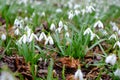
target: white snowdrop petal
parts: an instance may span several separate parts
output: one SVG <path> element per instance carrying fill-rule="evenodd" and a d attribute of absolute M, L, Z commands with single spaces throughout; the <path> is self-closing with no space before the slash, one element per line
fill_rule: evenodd
<path fill-rule="evenodd" d="M 77 80 L 83 80 L 83 74 L 81 70 L 79 68 L 75 73 L 74 78 Z"/>
<path fill-rule="evenodd" d="M 60 29 L 61 28 L 63 27 L 63 22 L 61 21 L 60 20 L 58 25 Z"/>
<path fill-rule="evenodd" d="M 56 28 L 54 23 L 52 23 L 50 27 L 50 29 L 51 31 L 55 31 Z"/>
<path fill-rule="evenodd" d="M 6 35 L 4 34 L 1 35 L 1 40 L 4 40 L 2 41 L 6 40 Z"/>
<path fill-rule="evenodd" d="M 12 74 L 6 71 L 2 71 L 1 73 L 0 80 L 14 80 L 16 79 L 12 76 L 14 75 L 10 75 Z"/>
<path fill-rule="evenodd" d="M 109 40 L 113 38 L 114 39 L 116 40 L 117 38 L 115 34 L 112 34 L 109 38 Z"/>
<path fill-rule="evenodd" d="M 104 25 L 103 24 L 100 20 L 96 22 L 93 27 L 96 28 L 96 27 L 100 28 L 104 28 Z"/>
<path fill-rule="evenodd" d="M 116 62 L 117 58 L 115 54 L 114 54 L 107 56 L 105 62 L 107 63 L 111 63 L 109 64 L 114 65 Z"/>
<path fill-rule="evenodd" d="M 118 68 L 114 73 L 114 75 L 119 77 L 120 79 L 120 69 Z"/>

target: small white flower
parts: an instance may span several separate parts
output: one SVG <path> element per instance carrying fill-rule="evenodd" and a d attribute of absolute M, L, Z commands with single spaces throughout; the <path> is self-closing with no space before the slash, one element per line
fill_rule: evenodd
<path fill-rule="evenodd" d="M 87 13 L 91 13 L 96 10 L 94 8 L 93 6 L 86 6 L 86 11 Z"/>
<path fill-rule="evenodd" d="M 85 80 L 83 78 L 83 74 L 81 70 L 79 68 L 75 73 L 74 78 L 77 80 Z"/>
<path fill-rule="evenodd" d="M 60 33 L 61 33 L 62 28 L 57 28 L 55 31 L 55 32 Z"/>
<path fill-rule="evenodd" d="M 28 39 L 26 34 L 25 33 L 22 37 L 22 42 L 25 44 L 28 40 Z"/>
<path fill-rule="evenodd" d="M 62 11 L 61 7 L 60 9 L 59 7 L 57 10 L 56 8 L 56 13 L 61 13 Z"/>
<path fill-rule="evenodd" d="M 98 27 L 99 28 L 104 28 L 104 25 L 103 24 L 100 20 L 98 21 L 94 24 L 94 28 Z"/>
<path fill-rule="evenodd" d="M 118 30 L 118 34 L 120 37 L 120 30 Z"/>
<path fill-rule="evenodd" d="M 114 73 L 114 75 L 119 77 L 120 79 L 120 69 L 118 68 Z"/>
<path fill-rule="evenodd" d="M 61 28 L 63 27 L 63 22 L 61 21 L 60 20 L 58 25 L 60 29 Z"/>
<path fill-rule="evenodd" d="M 52 23 L 50 27 L 50 29 L 51 31 L 55 31 L 56 28 L 54 23 Z"/>
<path fill-rule="evenodd" d="M 93 33 L 91 29 L 89 28 L 88 28 L 84 31 L 83 35 L 90 34 L 92 34 Z"/>
<path fill-rule="evenodd" d="M 34 39 L 38 40 L 38 38 L 33 32 L 29 38 L 29 42 L 30 42 Z"/>
<path fill-rule="evenodd" d="M 109 38 L 109 40 L 112 38 L 116 40 L 117 38 L 115 34 L 112 34 Z"/>
<path fill-rule="evenodd" d="M 76 16 L 80 14 L 80 10 L 75 10 L 75 14 Z"/>
<path fill-rule="evenodd" d="M 69 37 L 70 36 L 68 31 L 67 33 L 66 31 L 65 36 L 65 37 Z"/>
<path fill-rule="evenodd" d="M 19 29 L 23 28 L 23 25 L 24 21 L 23 20 L 15 19 L 14 24 L 14 28 L 21 28 Z"/>
<path fill-rule="evenodd" d="M 42 32 L 39 37 L 38 40 L 39 41 L 46 40 L 47 38 L 45 33 L 43 32 Z"/>
<path fill-rule="evenodd" d="M 113 48 L 117 47 L 115 46 L 117 45 L 120 49 L 120 42 L 118 41 L 114 44 Z"/>
<path fill-rule="evenodd" d="M 20 33 L 19 29 L 17 28 L 14 32 L 15 35 L 19 35 Z"/>
<path fill-rule="evenodd" d="M 43 12 L 42 11 L 41 16 L 45 17 L 45 12 Z"/>
<path fill-rule="evenodd" d="M 16 80 L 11 73 L 6 71 L 2 71 L 1 73 L 0 80 Z"/>
<path fill-rule="evenodd" d="M 115 54 L 114 54 L 107 56 L 105 62 L 107 63 L 111 63 L 109 64 L 114 65 L 116 62 L 117 58 Z"/>
<path fill-rule="evenodd" d="M 111 22 L 110 23 L 112 26 L 113 31 L 118 31 L 119 30 L 116 24 L 117 23 Z"/>
<path fill-rule="evenodd" d="M 74 9 L 76 9 L 80 8 L 80 5 L 79 4 L 75 4 L 74 7 Z"/>
<path fill-rule="evenodd" d="M 99 40 L 100 39 L 98 35 L 94 33 L 91 33 L 90 40 L 92 41 L 96 36 Z"/>
<path fill-rule="evenodd" d="M 73 11 L 69 11 L 71 12 L 68 12 L 68 19 L 71 19 L 69 20 L 73 19 L 74 15 Z"/>
<path fill-rule="evenodd" d="M 68 26 L 66 25 L 64 25 L 64 30 L 67 31 L 68 31 Z"/>
<path fill-rule="evenodd" d="M 6 35 L 3 33 L 1 36 L 1 40 L 6 40 Z"/>
<path fill-rule="evenodd" d="M 98 30 L 104 35 L 107 35 L 108 34 L 106 30 L 102 29 Z"/>
<path fill-rule="evenodd" d="M 82 9 L 81 11 L 83 16 L 84 15 L 86 11 L 84 10 L 86 9 Z"/>
<path fill-rule="evenodd" d="M 48 37 L 45 42 L 45 45 L 49 44 L 52 45 L 54 44 L 54 42 L 51 36 L 48 36 Z"/>

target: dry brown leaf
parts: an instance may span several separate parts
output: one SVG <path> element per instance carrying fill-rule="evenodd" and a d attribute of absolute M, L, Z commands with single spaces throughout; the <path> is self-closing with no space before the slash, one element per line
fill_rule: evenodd
<path fill-rule="evenodd" d="M 66 66 L 64 67 L 72 68 L 76 68 L 74 69 L 79 68 L 77 67 L 81 64 L 80 63 L 78 59 L 76 59 L 68 57 L 62 57 L 64 58 L 60 58 L 59 61 L 59 62 L 63 63 L 61 64 Z"/>

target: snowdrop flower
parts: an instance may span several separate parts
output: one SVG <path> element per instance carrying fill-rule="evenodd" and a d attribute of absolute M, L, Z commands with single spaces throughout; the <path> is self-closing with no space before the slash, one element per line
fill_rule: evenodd
<path fill-rule="evenodd" d="M 114 22 L 110 22 L 110 23 L 112 26 L 113 31 L 118 31 L 118 27 L 117 26 Z"/>
<path fill-rule="evenodd" d="M 100 28 L 104 28 L 104 25 L 103 24 L 100 20 L 98 21 L 94 24 L 94 28 L 98 28 L 96 27 Z"/>
<path fill-rule="evenodd" d="M 120 37 L 120 30 L 118 30 L 118 34 Z"/>
<path fill-rule="evenodd" d="M 42 11 L 41 16 L 45 17 L 45 12 L 43 12 Z"/>
<path fill-rule="evenodd" d="M 2 71 L 1 73 L 0 80 L 15 80 L 15 79 L 11 73 L 6 71 Z"/>
<path fill-rule="evenodd" d="M 86 11 L 84 10 L 86 9 L 82 9 L 81 11 L 83 16 L 84 15 Z"/>
<path fill-rule="evenodd" d="M 88 28 L 84 31 L 83 35 L 90 34 L 92 34 L 93 33 L 91 29 L 89 28 Z"/>
<path fill-rule="evenodd" d="M 108 34 L 106 30 L 102 29 L 98 30 L 104 35 L 107 35 Z"/>
<path fill-rule="evenodd" d="M 68 31 L 68 26 L 66 25 L 64 25 L 64 30 L 67 31 Z"/>
<path fill-rule="evenodd" d="M 14 32 L 15 35 L 19 35 L 20 33 L 19 29 L 17 28 Z"/>
<path fill-rule="evenodd" d="M 27 41 L 28 43 L 28 38 L 26 34 L 24 34 L 19 40 L 18 42 L 21 44 L 23 42 L 25 45 Z"/>
<path fill-rule="evenodd" d="M 46 40 L 47 38 L 45 33 L 43 32 L 42 32 L 39 37 L 38 40 L 39 41 Z"/>
<path fill-rule="evenodd" d="M 4 40 L 2 41 L 6 40 L 6 35 L 3 33 L 1 36 L 1 40 Z"/>
<path fill-rule="evenodd" d="M 111 63 L 109 64 L 114 65 L 116 62 L 117 58 L 115 54 L 114 54 L 107 56 L 105 62 L 107 63 Z"/>
<path fill-rule="evenodd" d="M 74 77 L 75 79 L 76 80 L 85 80 L 83 78 L 83 74 L 81 70 L 79 68 L 75 73 Z"/>
<path fill-rule="evenodd" d="M 45 45 L 49 44 L 52 45 L 54 44 L 53 40 L 51 36 L 48 36 L 48 37 L 45 42 Z"/>
<path fill-rule="evenodd" d="M 15 19 L 14 23 L 14 27 L 12 28 L 21 28 L 19 29 L 23 28 L 23 25 L 24 21 L 23 20 Z"/>
<path fill-rule="evenodd" d="M 109 38 L 109 40 L 112 38 L 116 40 L 117 38 L 115 34 L 112 34 Z"/>
<path fill-rule="evenodd" d="M 67 33 L 66 31 L 65 36 L 65 37 L 69 37 L 70 36 L 68 31 Z"/>
<path fill-rule="evenodd" d="M 114 44 L 113 48 L 117 47 L 116 46 L 117 44 L 120 49 L 120 42 L 118 41 Z"/>
<path fill-rule="evenodd" d="M 86 11 L 87 13 L 91 13 L 96 10 L 94 8 L 93 6 L 86 6 Z"/>
<path fill-rule="evenodd" d="M 75 10 L 75 14 L 76 16 L 80 14 L 80 10 Z"/>
<path fill-rule="evenodd" d="M 75 4 L 74 7 L 74 9 L 76 9 L 80 8 L 80 5 L 79 4 Z"/>
<path fill-rule="evenodd" d="M 120 79 L 120 69 L 118 68 L 114 73 L 114 75 L 119 77 Z"/>
<path fill-rule="evenodd" d="M 60 20 L 58 25 L 60 29 L 61 28 L 63 27 L 63 22 L 61 21 Z"/>
<path fill-rule="evenodd" d="M 54 23 L 52 23 L 50 27 L 50 29 L 51 31 L 55 31 L 56 28 Z"/>
<path fill-rule="evenodd" d="M 38 40 L 38 37 L 33 33 L 32 33 L 29 38 L 29 42 L 30 42 L 34 39 Z"/>
<path fill-rule="evenodd" d="M 68 12 L 68 19 L 71 19 L 69 20 L 73 19 L 74 15 L 73 11 L 69 11 L 71 12 Z"/>
<path fill-rule="evenodd" d="M 62 28 L 57 28 L 55 31 L 55 32 L 60 33 L 61 33 Z"/>
<path fill-rule="evenodd" d="M 61 7 L 60 9 L 59 7 L 57 10 L 56 8 L 56 13 L 61 13 L 62 11 Z"/>
<path fill-rule="evenodd" d="M 94 33 L 91 33 L 90 40 L 92 41 L 96 36 L 99 40 L 100 39 L 99 36 Z"/>

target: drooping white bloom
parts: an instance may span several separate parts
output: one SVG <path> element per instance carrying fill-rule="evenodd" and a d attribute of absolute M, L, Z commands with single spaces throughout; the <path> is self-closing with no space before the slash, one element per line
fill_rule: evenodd
<path fill-rule="evenodd" d="M 107 35 L 108 34 L 106 30 L 102 29 L 98 30 L 104 35 Z"/>
<path fill-rule="evenodd" d="M 104 28 L 104 25 L 103 24 L 100 20 L 98 21 L 94 24 L 94 28 L 98 27 L 99 28 Z"/>
<path fill-rule="evenodd" d="M 17 28 L 14 32 L 15 35 L 19 35 L 20 33 L 19 29 Z"/>
<path fill-rule="evenodd" d="M 71 19 L 69 20 L 73 19 L 74 15 L 73 11 L 69 11 L 71 12 L 68 12 L 68 19 Z"/>
<path fill-rule="evenodd" d="M 68 31 L 68 26 L 64 24 L 64 30 L 67 31 Z"/>
<path fill-rule="evenodd" d="M 111 63 L 109 64 L 114 65 L 116 62 L 117 58 L 115 54 L 114 54 L 107 56 L 105 60 L 106 63 Z"/>
<path fill-rule="evenodd" d="M 45 12 L 42 12 L 41 15 L 42 16 L 44 17 L 45 16 Z"/>
<path fill-rule="evenodd" d="M 74 77 L 75 79 L 76 80 L 85 80 L 83 78 L 83 74 L 81 70 L 79 68 L 75 73 Z"/>
<path fill-rule="evenodd" d="M 61 7 L 60 9 L 59 7 L 57 10 L 56 8 L 56 13 L 61 13 L 62 11 Z"/>
<path fill-rule="evenodd" d="M 88 28 L 84 31 L 83 35 L 90 34 L 92 34 L 93 33 L 91 29 L 89 28 Z"/>
<path fill-rule="evenodd" d="M 38 40 L 39 41 L 46 40 L 47 38 L 45 33 L 43 32 L 42 32 L 39 37 Z"/>
<path fill-rule="evenodd" d="M 69 37 L 70 36 L 68 31 L 67 33 L 66 31 L 65 36 L 65 37 Z"/>
<path fill-rule="evenodd" d="M 118 30 L 118 34 L 120 37 L 120 30 Z"/>
<path fill-rule="evenodd" d="M 76 9 L 80 8 L 80 5 L 79 4 L 75 4 L 74 7 L 74 9 Z"/>
<path fill-rule="evenodd" d="M 76 16 L 80 14 L 80 10 L 75 10 L 75 14 Z"/>
<path fill-rule="evenodd" d="M 49 44 L 52 45 L 54 44 L 54 42 L 51 36 L 48 36 L 48 37 L 45 42 L 45 45 Z"/>
<path fill-rule="evenodd" d="M 16 80 L 11 73 L 6 71 L 2 71 L 1 73 L 0 80 Z"/>
<path fill-rule="evenodd" d="M 117 45 L 120 49 L 120 42 L 118 41 L 114 44 L 113 48 L 117 47 L 115 46 Z"/>
<path fill-rule="evenodd" d="M 29 42 L 30 42 L 34 39 L 38 40 L 38 37 L 33 33 L 32 32 L 29 38 Z"/>
<path fill-rule="evenodd" d="M 93 6 L 86 6 L 86 11 L 87 13 L 91 13 L 96 10 L 95 9 Z"/>
<path fill-rule="evenodd" d="M 118 31 L 119 30 L 117 25 L 115 24 L 117 23 L 111 22 L 110 23 L 112 26 L 113 31 Z"/>
<path fill-rule="evenodd" d="M 22 20 L 20 20 L 16 18 L 14 22 L 14 27 L 12 28 L 21 28 L 19 29 L 23 28 L 24 21 Z"/>
<path fill-rule="evenodd" d="M 25 34 L 19 39 L 23 41 L 20 42 L 23 42 L 25 45 L 27 41 L 28 43 L 28 38 L 26 34 Z"/>
<path fill-rule="evenodd" d="M 4 40 L 2 41 L 6 40 L 6 35 L 3 33 L 1 36 L 1 40 Z"/>
<path fill-rule="evenodd" d="M 109 40 L 112 38 L 116 40 L 117 38 L 115 34 L 112 34 L 109 38 Z"/>
<path fill-rule="evenodd" d="M 96 36 L 99 40 L 100 39 L 98 35 L 94 33 L 91 33 L 90 40 L 92 41 Z"/>
<path fill-rule="evenodd" d="M 54 23 L 52 23 L 50 27 L 50 29 L 51 31 L 55 31 L 56 28 Z"/>
<path fill-rule="evenodd" d="M 86 11 L 87 10 L 83 9 L 81 10 L 82 14 L 83 15 L 84 15 Z"/>
<path fill-rule="evenodd" d="M 60 27 L 56 29 L 55 32 L 60 33 L 61 33 L 62 27 L 61 29 Z"/>
<path fill-rule="evenodd" d="M 114 75 L 119 77 L 120 79 L 120 68 L 118 68 L 114 73 Z"/>
<path fill-rule="evenodd" d="M 61 21 L 60 20 L 58 25 L 60 29 L 61 28 L 63 27 L 63 22 Z"/>

